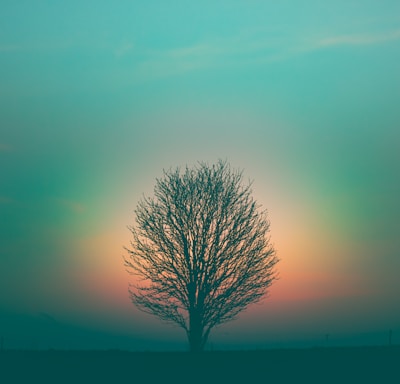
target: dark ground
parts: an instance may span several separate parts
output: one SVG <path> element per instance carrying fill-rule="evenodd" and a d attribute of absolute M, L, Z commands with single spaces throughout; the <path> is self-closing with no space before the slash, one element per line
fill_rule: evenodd
<path fill-rule="evenodd" d="M 146 383 L 327 383 L 400 383 L 400 345 L 389 347 L 325 348 L 269 350 L 257 351 L 216 351 L 199 354 L 192 354 L 185 352 L 146 352 L 100 351 L 0 351 L 0 383 Z"/>

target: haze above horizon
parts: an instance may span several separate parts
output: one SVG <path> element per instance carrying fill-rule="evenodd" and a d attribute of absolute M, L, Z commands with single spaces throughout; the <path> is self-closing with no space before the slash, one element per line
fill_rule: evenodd
<path fill-rule="evenodd" d="M 398 304 L 400 259 L 399 254 L 400 130 L 400 74 L 398 67 L 400 52 L 400 2 L 388 0 L 319 2 L 315 0 L 268 2 L 262 1 L 144 2 L 56 2 L 2 1 L 0 8 L 0 337 L 15 345 L 37 342 L 44 347 L 63 347 L 70 339 L 73 347 L 94 347 L 122 343 L 124 338 L 137 345 L 159 346 L 184 344 L 183 333 L 135 310 L 128 297 L 129 277 L 123 266 L 123 246 L 129 245 L 130 233 L 125 226 L 133 224 L 133 211 L 142 194 L 151 195 L 156 178 L 162 176 L 162 169 L 225 159 L 235 168 L 244 169 L 244 177 L 252 180 L 255 199 L 270 213 L 272 243 L 278 251 L 280 280 L 271 287 L 270 295 L 262 304 L 252 306 L 235 321 L 217 329 L 209 340 L 216 345 L 247 346 L 324 341 L 327 333 L 350 344 L 384 343 L 391 328 L 394 336 L 400 334 L 400 308 Z"/>

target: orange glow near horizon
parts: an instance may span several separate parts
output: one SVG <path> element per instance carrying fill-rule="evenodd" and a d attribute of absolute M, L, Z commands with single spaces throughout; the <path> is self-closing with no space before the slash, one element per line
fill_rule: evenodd
<path fill-rule="evenodd" d="M 338 244 L 333 233 L 325 226 L 318 222 L 318 217 L 311 215 L 305 206 L 288 205 L 286 200 L 280 198 L 273 201 L 269 216 L 271 223 L 271 239 L 281 260 L 277 265 L 277 270 L 280 277 L 270 288 L 268 297 L 260 305 L 250 306 L 247 312 L 256 316 L 263 313 L 263 308 L 273 305 L 283 311 L 290 310 L 294 303 L 312 302 L 319 300 L 365 295 L 365 282 L 357 280 L 346 268 L 346 260 L 357 251 L 351 243 Z M 99 315 L 105 312 L 114 311 L 124 318 L 121 322 L 128 326 L 130 317 L 135 311 L 135 320 L 145 325 L 150 317 L 135 310 L 128 296 L 128 284 L 134 278 L 127 273 L 123 264 L 124 246 L 129 246 L 130 234 L 125 214 L 118 219 L 111 220 L 112 227 L 92 235 L 81 238 L 77 247 L 69 279 L 74 282 L 73 292 L 74 308 L 81 308 L 82 311 Z M 102 315 L 106 319 L 114 317 L 108 313 Z M 116 314 L 113 321 L 118 322 Z"/>

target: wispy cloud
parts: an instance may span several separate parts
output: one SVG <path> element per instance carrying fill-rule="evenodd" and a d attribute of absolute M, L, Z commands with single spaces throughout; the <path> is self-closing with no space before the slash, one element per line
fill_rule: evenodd
<path fill-rule="evenodd" d="M 143 54 L 144 60 L 138 63 L 138 73 L 142 79 L 150 77 L 161 77 L 180 74 L 197 70 L 243 66 L 257 60 L 269 58 L 274 59 L 277 50 L 280 50 L 279 45 L 280 41 L 275 38 L 267 38 L 263 40 L 255 40 L 248 37 L 239 36 L 225 39 L 215 39 L 212 41 L 205 41 L 189 46 L 156 51 L 150 50 Z"/>
<path fill-rule="evenodd" d="M 372 34 L 354 34 L 348 35 L 334 34 L 330 36 L 313 35 L 280 35 L 274 34 L 269 31 L 258 31 L 254 34 L 249 33 L 229 38 L 205 41 L 189 46 L 163 50 L 143 52 L 137 66 L 138 74 L 142 80 L 151 77 L 161 77 L 182 74 L 193 71 L 214 68 L 230 68 L 262 65 L 274 62 L 284 61 L 319 50 L 348 45 L 357 45 L 361 46 L 381 44 L 392 41 L 400 40 L 400 29 Z"/>
<path fill-rule="evenodd" d="M 61 198 L 60 198 L 55 199 L 55 200 L 57 204 L 75 213 L 77 213 L 79 214 L 84 212 L 86 208 L 85 206 L 78 202 L 67 199 Z"/>
<path fill-rule="evenodd" d="M 1 143 L 0 141 L 0 152 L 11 152 L 13 149 L 14 148 L 10 145 L 5 143 Z"/>
<path fill-rule="evenodd" d="M 8 44 L 2 45 L 0 45 L 0 53 L 7 52 L 13 52 L 21 50 L 21 47 L 17 45 Z"/>
<path fill-rule="evenodd" d="M 125 42 L 116 48 L 114 52 L 115 56 L 119 58 L 125 56 L 133 51 L 134 47 L 134 44 L 130 42 Z"/>
<path fill-rule="evenodd" d="M 321 48 L 342 45 L 373 45 L 398 40 L 400 39 L 400 29 L 384 33 L 379 34 L 363 34 L 345 35 L 341 35 L 324 38 L 318 40 L 316 44 L 316 48 L 321 47 Z"/>
<path fill-rule="evenodd" d="M 0 204 L 11 204 L 15 202 L 16 201 L 11 198 L 4 196 L 0 196 Z"/>

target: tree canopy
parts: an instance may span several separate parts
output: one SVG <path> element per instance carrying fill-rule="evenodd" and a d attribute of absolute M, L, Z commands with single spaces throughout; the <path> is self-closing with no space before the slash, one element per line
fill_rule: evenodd
<path fill-rule="evenodd" d="M 250 304 L 259 301 L 266 293 L 268 288 L 276 278 L 275 264 L 279 261 L 268 236 L 269 228 L 266 211 L 262 211 L 252 196 L 251 183 L 243 184 L 242 172 L 231 169 L 228 163 L 220 161 L 212 166 L 200 162 L 197 167 L 164 171 L 163 177 L 156 180 L 153 198 L 143 197 L 135 211 L 137 223 L 129 228 L 133 237 L 125 262 L 128 272 L 136 276 L 130 288 L 131 301 L 141 310 L 156 316 L 165 321 L 177 324 L 186 331 L 191 351 L 199 351 L 204 348 L 211 330 L 216 326 L 233 319 Z"/>

